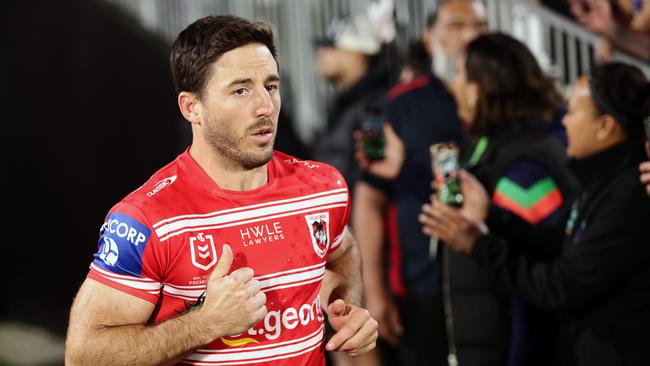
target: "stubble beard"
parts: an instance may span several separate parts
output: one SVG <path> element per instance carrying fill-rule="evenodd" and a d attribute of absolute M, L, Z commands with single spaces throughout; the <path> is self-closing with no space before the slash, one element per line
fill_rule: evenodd
<path fill-rule="evenodd" d="M 247 138 L 250 136 L 250 132 L 261 127 L 273 127 L 273 121 L 269 118 L 264 118 L 257 121 L 245 130 L 243 136 L 237 136 L 235 132 L 229 127 L 227 123 L 221 123 L 215 119 L 208 117 L 205 129 L 205 137 L 206 141 L 212 150 L 217 154 L 218 158 L 224 162 L 230 167 L 237 170 L 251 170 L 262 166 L 268 163 L 273 157 L 273 147 L 275 136 L 270 143 L 271 147 L 268 151 L 257 153 L 246 151 L 244 146 Z"/>

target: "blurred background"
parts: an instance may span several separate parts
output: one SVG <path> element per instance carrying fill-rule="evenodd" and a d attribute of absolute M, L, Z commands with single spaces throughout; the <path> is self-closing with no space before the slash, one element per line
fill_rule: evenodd
<path fill-rule="evenodd" d="M 5 105 L 2 163 L 2 225 L 5 236 L 1 279 L 4 296 L 0 304 L 0 365 L 62 365 L 63 345 L 69 308 L 74 295 L 86 275 L 103 218 L 111 206 L 147 179 L 154 172 L 184 150 L 190 143 L 190 129 L 178 111 L 168 60 L 171 44 L 181 30 L 196 19 L 209 14 L 233 14 L 270 23 L 274 27 L 281 69 L 283 106 L 277 144 L 278 149 L 301 157 L 310 157 L 314 145 L 327 129 L 328 106 L 334 98 L 335 89 L 317 74 L 315 64 L 317 55 L 313 40 L 323 37 L 334 20 L 366 12 L 373 0 L 115 0 L 22 1 L 12 0 L 3 2 L 5 44 L 1 47 L 2 94 Z M 524 40 L 562 90 L 599 60 L 598 34 L 574 18 L 567 1 L 490 0 L 486 3 L 490 28 L 504 31 Z M 435 0 L 395 0 L 393 15 L 397 32 L 387 61 L 396 80 L 408 42 L 422 35 L 428 14 L 437 6 Z M 624 60 L 642 67 L 650 76 L 647 54 L 613 47 L 607 57 Z"/>

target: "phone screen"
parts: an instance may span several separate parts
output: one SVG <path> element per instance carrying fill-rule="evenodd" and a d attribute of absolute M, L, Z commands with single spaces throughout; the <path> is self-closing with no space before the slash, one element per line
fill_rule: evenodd
<path fill-rule="evenodd" d="M 442 203 L 452 206 L 458 207 L 462 206 L 464 199 L 460 187 L 459 174 L 458 172 L 460 168 L 459 161 L 459 149 L 457 144 L 453 143 L 439 143 L 430 146 L 430 148 L 433 174 L 436 188 L 439 199 Z"/>
<path fill-rule="evenodd" d="M 381 111 L 372 109 L 366 110 L 360 126 L 364 151 L 368 160 L 373 161 L 385 159 L 385 140 L 383 132 L 383 126 L 385 119 Z"/>

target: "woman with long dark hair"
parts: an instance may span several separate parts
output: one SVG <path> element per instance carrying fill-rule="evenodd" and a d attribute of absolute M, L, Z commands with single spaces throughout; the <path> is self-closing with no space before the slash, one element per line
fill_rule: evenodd
<path fill-rule="evenodd" d="M 491 199 L 487 223 L 493 231 L 512 242 L 525 242 L 516 250 L 532 258 L 543 259 L 556 255 L 557 246 L 548 246 L 548 238 L 556 238 L 562 235 L 562 220 L 568 213 L 573 184 L 570 174 L 565 165 L 564 138 L 558 116 L 561 110 L 562 100 L 551 79 L 543 73 L 535 58 L 526 46 L 512 37 L 501 33 L 492 33 L 479 36 L 468 44 L 457 66 L 457 76 L 451 88 L 457 102 L 459 114 L 467 126 L 472 141 L 464 150 L 462 163 L 487 189 Z M 550 348 L 554 335 L 554 320 L 551 315 L 527 307 L 516 297 L 498 287 L 487 270 L 472 258 L 442 249 L 442 274 L 450 353 L 456 353 L 460 363 L 464 365 L 524 365 L 552 363 Z"/>

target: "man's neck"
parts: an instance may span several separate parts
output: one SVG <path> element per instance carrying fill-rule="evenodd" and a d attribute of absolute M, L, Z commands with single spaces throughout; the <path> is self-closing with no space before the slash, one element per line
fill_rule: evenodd
<path fill-rule="evenodd" d="M 246 169 L 228 161 L 207 148 L 202 148 L 192 145 L 189 152 L 191 156 L 208 175 L 221 189 L 237 191 L 245 191 L 257 189 L 268 182 L 268 174 L 267 167 L 268 163 L 253 169 Z"/>

